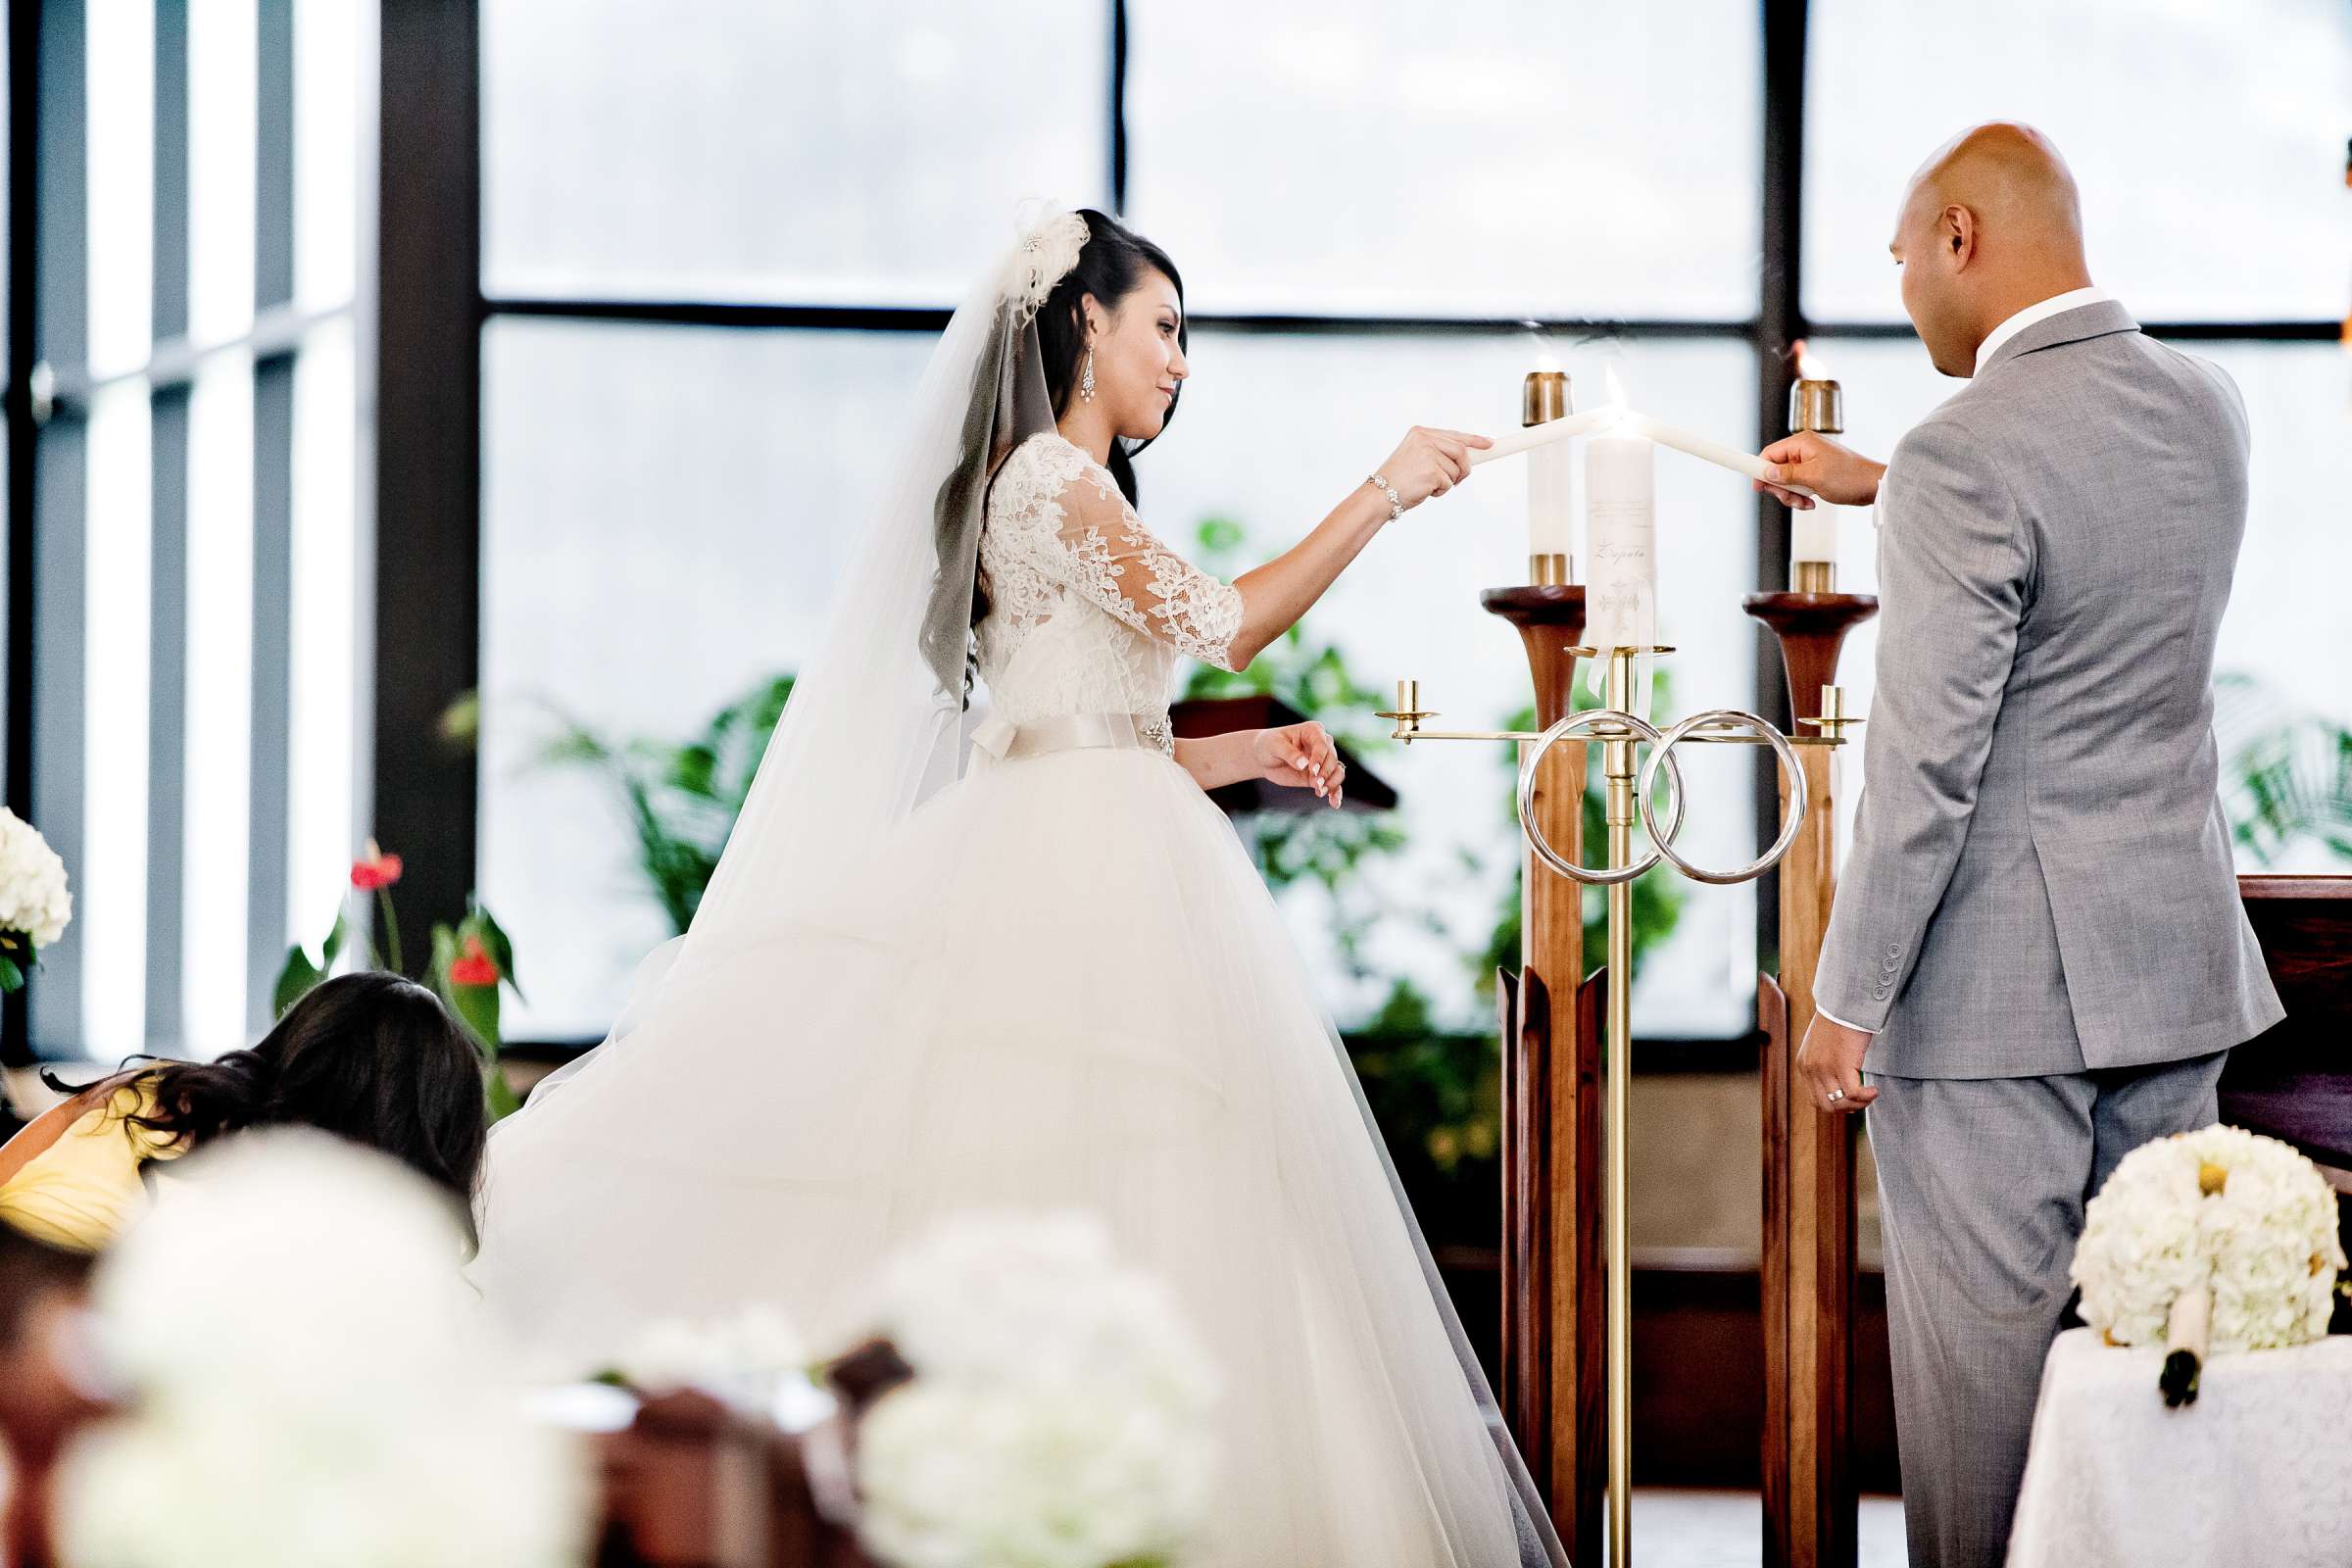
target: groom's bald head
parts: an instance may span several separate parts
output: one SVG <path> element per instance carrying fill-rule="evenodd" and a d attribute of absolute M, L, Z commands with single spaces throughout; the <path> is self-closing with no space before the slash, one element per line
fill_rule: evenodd
<path fill-rule="evenodd" d="M 2019 309 L 2090 282 L 2082 248 L 2080 201 L 2074 178 L 2054 145 L 2029 125 L 1998 122 L 1973 126 L 1936 150 L 1912 177 L 1889 249 L 1903 268 L 1903 301 L 1937 368 L 1952 376 L 1972 374 L 1977 347 L 1993 327 Z"/>

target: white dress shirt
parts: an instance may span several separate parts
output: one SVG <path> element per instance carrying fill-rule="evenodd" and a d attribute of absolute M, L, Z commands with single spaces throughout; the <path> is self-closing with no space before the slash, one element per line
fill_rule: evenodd
<path fill-rule="evenodd" d="M 2108 302 L 2112 297 L 2097 287 L 2084 287 L 2055 295 L 2018 311 L 1995 327 L 1982 342 L 1976 355 L 1975 369 L 1981 373 L 1990 359 L 2004 343 L 2029 326 L 2061 313 L 2095 304 Z"/>
<path fill-rule="evenodd" d="M 2110 300 L 2111 296 L 2097 287 L 2085 287 L 2064 292 L 2024 308 L 2003 320 L 1982 341 L 1976 356 L 1975 368 L 1980 374 L 2000 347 L 2022 330 L 2058 314 Z M 1835 1016 L 1816 1005 L 1818 1015 L 1838 1026 L 1858 1033 L 1873 1034 Z M 1886 499 L 1886 479 L 1884 475 L 1873 509 L 1873 525 L 1878 524 Z"/>

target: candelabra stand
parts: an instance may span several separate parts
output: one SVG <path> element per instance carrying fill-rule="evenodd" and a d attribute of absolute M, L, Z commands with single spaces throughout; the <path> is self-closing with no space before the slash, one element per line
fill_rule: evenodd
<path fill-rule="evenodd" d="M 1583 591 L 1573 586 L 1489 590 L 1482 603 L 1521 628 L 1536 680 L 1542 732 L 1432 730 L 1416 680 L 1399 681 L 1394 738 L 1522 742 L 1516 799 L 1529 857 L 1524 926 L 1530 974 L 1504 1012 L 1512 1055 L 1506 1135 L 1505 1409 L 1548 1484 L 1551 1508 L 1576 1561 L 1602 1561 L 1598 1482 L 1604 1455 L 1609 1561 L 1631 1562 L 1630 1256 L 1627 1234 L 1627 1134 L 1630 1092 L 1632 881 L 1663 860 L 1690 878 L 1727 885 L 1759 877 L 1788 853 L 1807 820 L 1807 782 L 1799 751 L 1841 745 L 1842 720 L 1793 741 L 1754 713 L 1716 709 L 1692 714 L 1664 732 L 1631 712 L 1636 657 L 1672 650 L 1570 646 L 1582 624 Z M 1769 745 L 1780 760 L 1788 806 L 1781 837 L 1753 862 L 1725 872 L 1694 865 L 1673 849 L 1685 809 L 1676 747 L 1686 741 Z M 1608 848 L 1604 865 L 1584 867 L 1579 838 L 1587 742 L 1601 744 Z M 1582 964 L 1582 886 L 1607 888 L 1607 966 L 1565 1004 L 1558 993 Z M 1578 657 L 1607 658 L 1602 709 L 1569 711 L 1569 688 Z M 1662 775 L 1670 805 L 1662 827 L 1653 804 Z M 1587 1065 L 1595 1057 L 1606 1086 L 1595 1095 Z M 1588 1307 L 1597 1274 L 1604 1305 L 1596 1315 Z M 1590 1200 L 1598 1185 L 1602 1225 L 1592 1226 Z M 1638 857 L 1632 847 L 1638 822 L 1649 844 Z M 1595 994 L 1602 1017 L 1592 1027 Z"/>
<path fill-rule="evenodd" d="M 1835 891 L 1838 769 L 1834 747 L 1803 750 L 1799 775 L 1782 786 L 1784 818 L 1806 815 L 1789 798 L 1800 780 L 1814 809 L 1798 828 L 1780 872 L 1780 976 L 1759 975 L 1759 1022 L 1766 1037 L 1761 1070 L 1764 1192 L 1761 1298 L 1766 1378 L 1762 1483 L 1765 1563 L 1774 1568 L 1852 1568 L 1857 1556 L 1857 1511 L 1850 1420 L 1855 1279 L 1855 1117 L 1819 1113 L 1793 1078 L 1793 1054 L 1814 1015 L 1814 983 Z M 1779 638 L 1796 723 L 1835 739 L 1859 720 L 1847 716 L 1836 675 L 1838 651 L 1849 630 L 1878 612 L 1876 597 L 1836 593 L 1829 563 L 1799 563 L 1816 568 L 1822 591 L 1749 594 L 1742 607 Z"/>

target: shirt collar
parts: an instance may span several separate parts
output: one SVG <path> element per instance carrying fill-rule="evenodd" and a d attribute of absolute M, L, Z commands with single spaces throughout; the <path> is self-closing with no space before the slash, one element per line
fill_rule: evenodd
<path fill-rule="evenodd" d="M 1986 336 L 1976 353 L 1975 370 L 1981 372 L 2000 347 L 2025 328 L 2056 315 L 2082 307 L 2110 301 L 2111 296 L 2097 287 L 2085 287 L 2065 292 L 2026 307 L 2005 319 Z"/>

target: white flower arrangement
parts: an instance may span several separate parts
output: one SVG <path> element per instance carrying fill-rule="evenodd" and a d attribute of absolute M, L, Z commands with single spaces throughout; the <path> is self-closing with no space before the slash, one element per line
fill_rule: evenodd
<path fill-rule="evenodd" d="M 2166 1346 L 2170 1352 L 2160 1386 L 2169 1404 L 2191 1402 L 2204 1354 L 2293 1346 L 2323 1337 L 2329 1321 L 2338 1274 L 2346 1267 L 2333 1192 L 2309 1159 L 2283 1142 L 2218 1124 L 2197 1132 L 2159 1139 L 2127 1154 L 2087 1208 L 2085 1229 L 2071 1266 L 2085 1323 L 2117 1346 Z"/>
<path fill-rule="evenodd" d="M 788 1432 L 804 1432 L 834 1412 L 835 1400 L 813 1381 L 808 1350 L 793 1325 L 771 1305 L 754 1303 L 729 1316 L 710 1320 L 665 1319 L 646 1327 L 612 1370 L 629 1388 L 649 1395 L 690 1388 L 702 1391 L 738 1409 L 774 1421 Z"/>
<path fill-rule="evenodd" d="M 725 1387 L 746 1379 L 770 1379 L 805 1373 L 809 1359 L 803 1341 L 789 1322 L 772 1307 L 754 1303 L 729 1317 L 706 1321 L 667 1319 L 654 1323 L 641 1332 L 616 1368 L 629 1385 L 647 1392 L 691 1387 Z"/>
<path fill-rule="evenodd" d="M 22 988 L 26 970 L 33 966 L 33 953 L 58 941 L 72 919 L 72 898 L 63 861 L 38 831 L 5 808 L 0 808 L 0 994 Z"/>
<path fill-rule="evenodd" d="M 880 1397 L 858 1426 L 857 1456 L 860 1543 L 893 1568 L 1101 1568 L 1175 1561 L 1207 1515 L 1218 1456 L 1212 1427 L 1219 1383 L 1209 1360 L 1162 1285 L 1117 1265 L 1105 1230 L 1090 1216 L 975 1214 L 944 1226 L 889 1266 L 880 1286 L 874 1325 L 913 1370 L 913 1379 Z"/>
<path fill-rule="evenodd" d="M 59 1527 L 65 1561 L 125 1568 L 556 1568 L 584 1560 L 593 1499 L 587 1456 L 574 1436 L 529 1419 L 520 1393 L 499 1376 L 478 1306 L 458 1276 L 461 1239 L 442 1197 L 391 1159 L 310 1131 L 251 1132 L 180 1162 L 153 1211 L 104 1260 L 93 1283 L 93 1337 L 110 1373 L 127 1386 L 129 1415 L 100 1425 L 70 1452 L 60 1481 Z"/>

